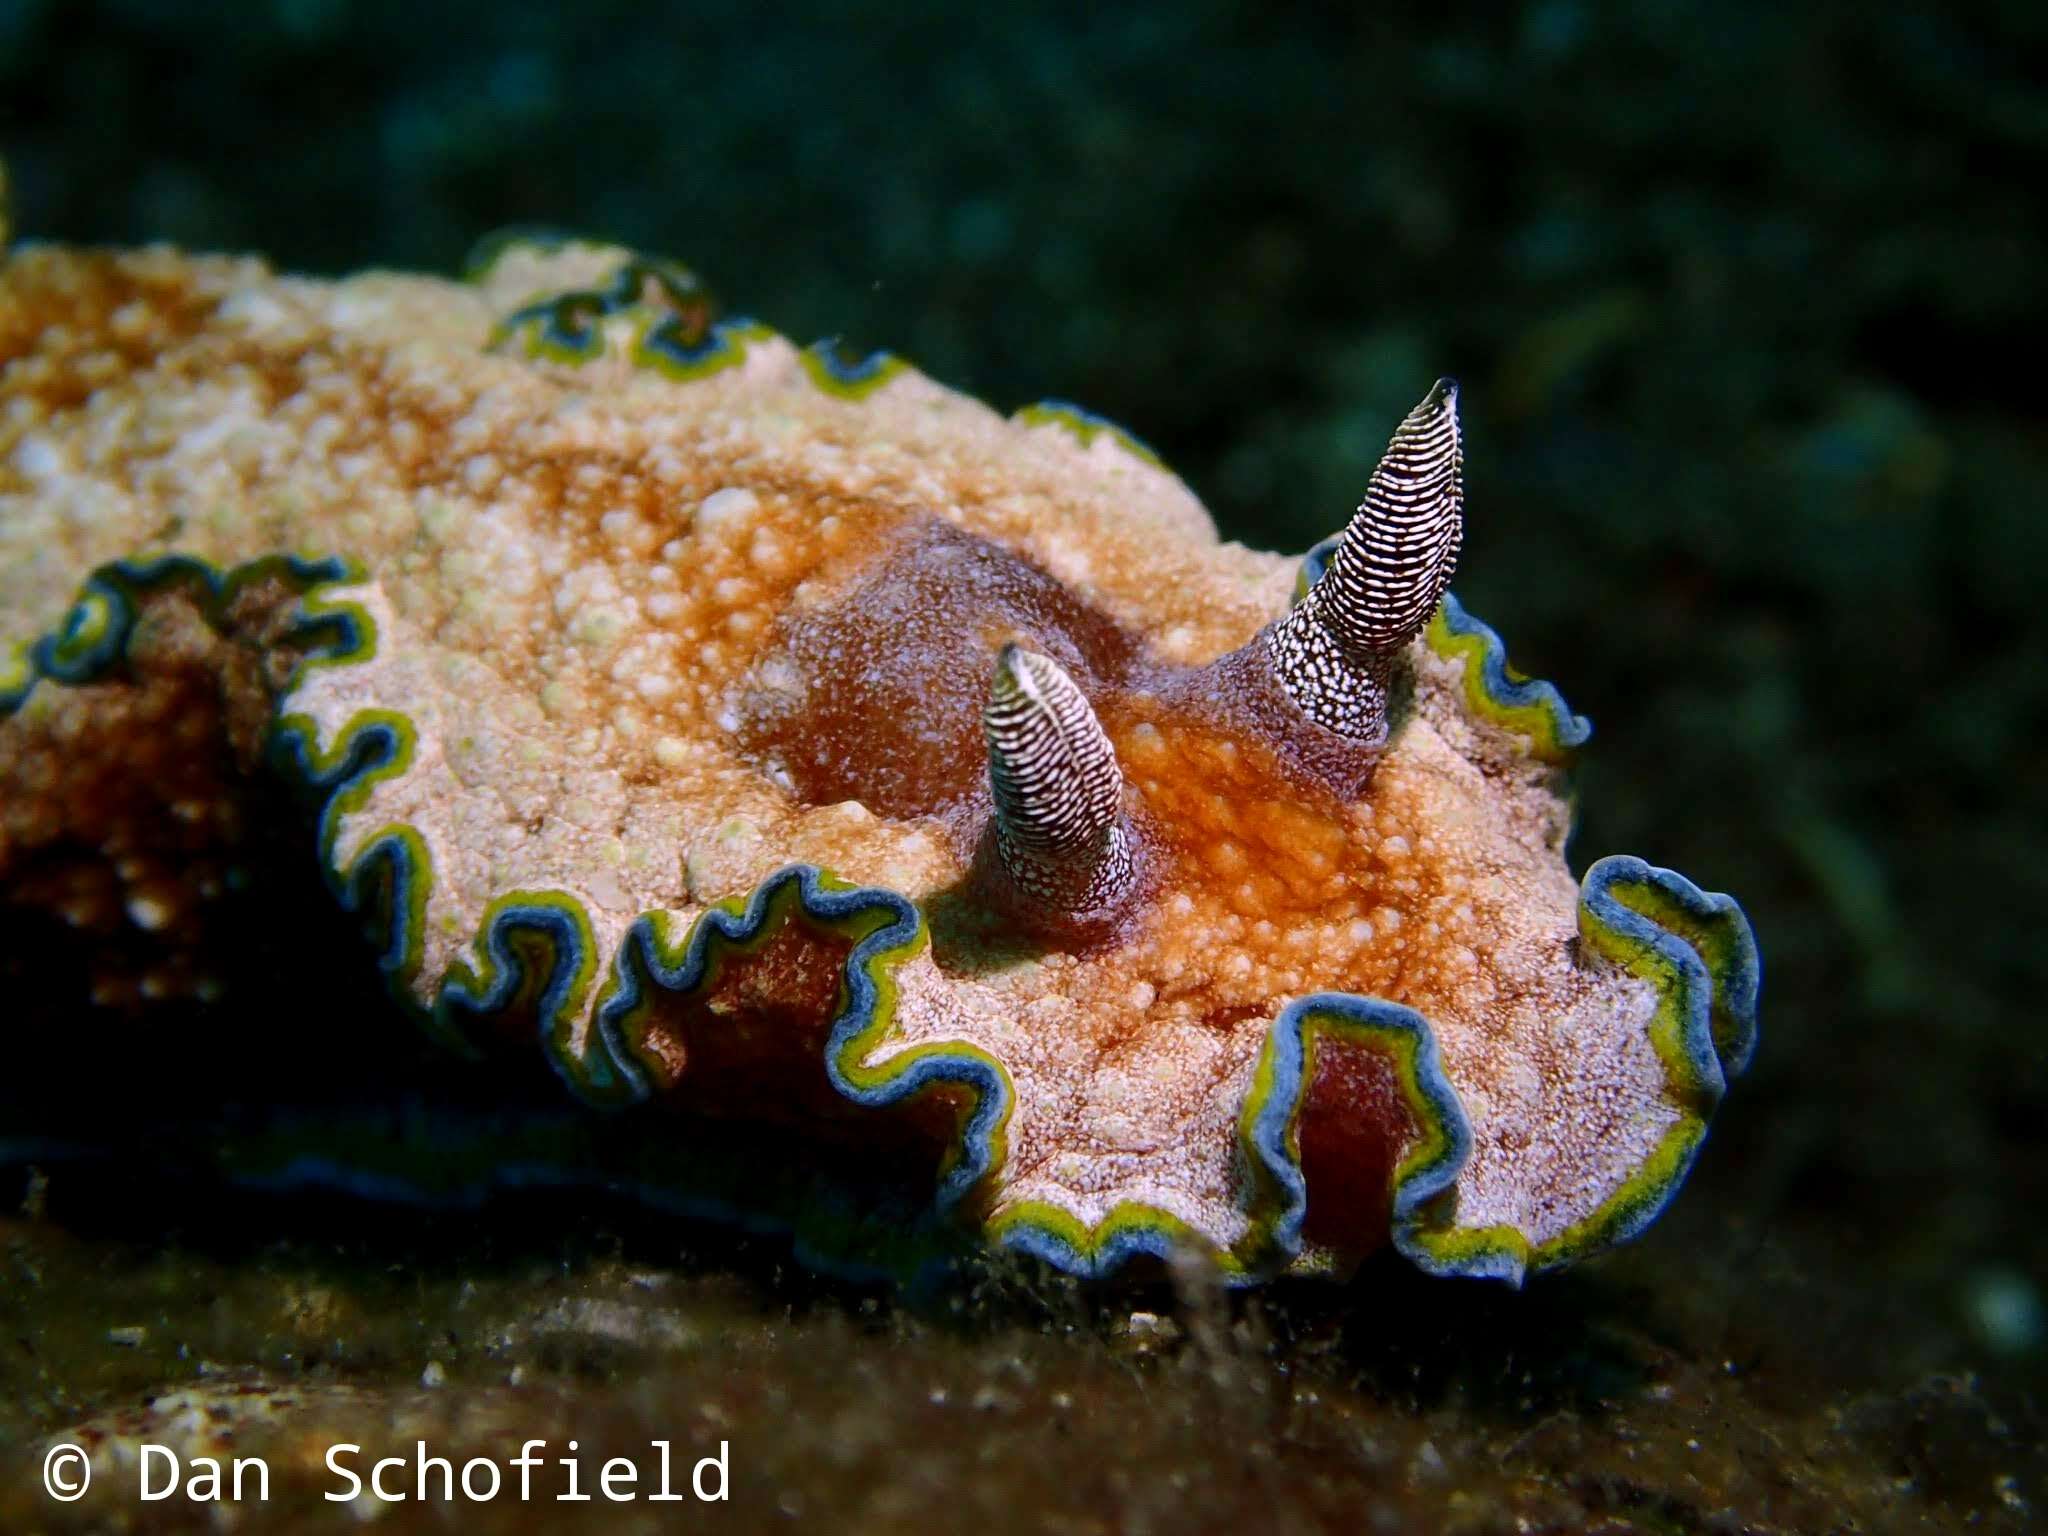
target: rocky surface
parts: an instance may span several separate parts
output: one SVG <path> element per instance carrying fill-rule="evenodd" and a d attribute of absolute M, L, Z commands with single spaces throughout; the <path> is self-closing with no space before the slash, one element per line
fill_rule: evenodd
<path fill-rule="evenodd" d="M 628 1213 L 525 1200 L 458 1221 L 387 1213 L 366 1227 L 334 1211 L 243 1199 L 165 1239 L 78 1233 L 46 1219 L 7 1224 L 0 1306 L 0 1524 L 11 1530 L 433 1530 L 524 1531 L 541 1503 L 553 1529 L 660 1530 L 698 1506 L 557 1502 L 566 1474 L 544 1466 L 522 1506 L 509 1459 L 531 1438 L 551 1460 L 577 1440 L 586 1492 L 611 1456 L 635 1461 L 642 1495 L 661 1487 L 659 1441 L 669 1442 L 672 1490 L 726 1441 L 730 1496 L 715 1514 L 724 1529 L 1075 1531 L 1217 1529 L 1695 1532 L 2027 1530 L 2048 1468 L 2038 1417 L 1994 1382 L 1875 1359 L 1857 1340 L 1880 1321 L 1793 1278 L 1774 1243 L 1699 1264 L 1680 1241 L 1731 1254 L 1743 1235 L 1680 1220 L 1663 1241 L 1526 1292 L 1427 1281 L 1388 1262 L 1347 1287 L 1228 1299 L 1191 1274 L 1148 1292 L 1094 1295 L 1021 1269 L 982 1275 L 917 1307 L 807 1279 L 784 1264 L 773 1241 L 677 1251 L 666 1231 Z M 260 1457 L 271 1467 L 268 1502 L 137 1501 L 142 1442 L 169 1446 L 188 1480 L 200 1457 Z M 378 1456 L 401 1456 L 385 1488 L 414 1494 L 419 1442 L 454 1465 L 487 1457 L 506 1481 L 496 1501 L 447 1504 L 431 1468 L 428 1500 L 380 1501 L 325 1465 L 329 1445 L 364 1479 Z M 40 1458 L 58 1442 L 92 1453 L 94 1489 L 66 1507 L 38 1491 Z"/>

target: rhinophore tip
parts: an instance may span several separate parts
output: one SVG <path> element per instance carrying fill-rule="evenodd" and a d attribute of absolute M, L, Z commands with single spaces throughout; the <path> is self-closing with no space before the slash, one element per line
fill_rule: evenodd
<path fill-rule="evenodd" d="M 1133 874 L 1130 841 L 1122 812 L 1122 775 L 1111 744 L 1088 701 L 1065 671 L 1050 658 L 1009 644 L 999 653 L 984 714 L 997 850 L 1003 869 L 1022 894 L 1064 913 L 1084 913 L 1107 907 L 1127 890 Z"/>
<path fill-rule="evenodd" d="M 1455 381 L 1441 378 L 1400 424 L 1370 480 L 1363 501 L 1341 537 L 1321 579 L 1266 638 L 1273 668 L 1286 693 L 1310 719 L 1345 737 L 1377 743 L 1386 732 L 1386 689 L 1393 658 L 1425 628 L 1440 602 L 1456 563 L 1463 528 L 1462 439 Z"/>

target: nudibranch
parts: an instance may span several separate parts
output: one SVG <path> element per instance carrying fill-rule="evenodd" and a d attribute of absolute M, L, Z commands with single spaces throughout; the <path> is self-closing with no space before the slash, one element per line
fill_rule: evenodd
<path fill-rule="evenodd" d="M 1753 1042 L 1758 956 L 1736 904 L 1632 857 L 1569 874 L 1564 768 L 1589 729 L 1445 590 L 1465 527 L 1457 390 L 1440 382 L 1400 425 L 1349 526 L 1302 562 L 1224 542 L 1190 490 L 1132 435 L 1066 403 L 1001 416 L 885 353 L 858 359 L 713 312 L 687 270 L 591 242 L 501 241 L 464 283 L 377 272 L 334 283 L 278 276 L 255 260 L 17 247 L 0 272 L 0 900 L 89 930 L 122 930 L 135 967 L 95 978 L 103 1002 L 132 1005 L 232 986 L 236 939 L 213 916 L 259 774 L 283 773 L 318 792 L 304 835 L 341 902 L 359 913 L 394 995 L 454 1051 L 543 1057 L 577 1096 L 643 1127 L 746 1125 L 838 1159 L 897 1158 L 960 1232 L 1086 1276 L 1193 1247 L 1234 1281 L 1344 1271 L 1387 1242 L 1427 1271 L 1518 1279 L 1630 1239 L 1672 1196 Z"/>

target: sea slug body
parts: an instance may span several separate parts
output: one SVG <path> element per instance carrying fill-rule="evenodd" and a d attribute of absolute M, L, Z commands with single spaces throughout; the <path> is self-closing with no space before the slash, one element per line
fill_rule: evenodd
<path fill-rule="evenodd" d="M 652 1138 L 679 1124 L 767 1127 L 788 1142 L 898 1159 L 954 1229 L 1088 1276 L 1192 1244 L 1234 1281 L 1345 1271 L 1389 1241 L 1425 1270 L 1520 1280 L 1638 1234 L 1677 1189 L 1754 1038 L 1757 950 L 1735 904 L 1632 857 L 1568 872 L 1563 771 L 1588 731 L 1552 688 L 1512 673 L 1498 640 L 1445 590 L 1466 527 L 1457 388 L 1441 381 L 1400 425 L 1351 525 L 1302 562 L 1225 543 L 1188 489 L 1134 438 L 1070 406 L 1035 406 L 1007 419 L 885 354 L 858 361 L 713 312 L 687 270 L 586 241 L 499 242 L 465 284 L 380 272 L 333 283 L 276 276 L 257 261 L 17 247 L 0 261 L 0 913 L 124 935 L 92 988 L 115 1013 L 234 985 L 235 937 L 209 918 L 259 776 L 282 773 L 319 797 L 304 843 L 365 926 L 393 994 L 454 1051 L 540 1053 L 576 1097 L 636 1118 Z"/>

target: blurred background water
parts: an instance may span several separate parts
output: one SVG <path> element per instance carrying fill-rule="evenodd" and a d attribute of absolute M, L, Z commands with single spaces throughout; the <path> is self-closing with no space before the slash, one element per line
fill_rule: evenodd
<path fill-rule="evenodd" d="M 331 274 L 373 264 L 453 271 L 480 233 L 517 222 L 585 230 L 683 258 L 735 309 L 792 333 L 890 349 L 1003 409 L 1057 395 L 1113 417 L 1159 449 L 1238 539 L 1300 549 L 1343 521 L 1396 418 L 1440 372 L 1465 382 L 1470 492 L 1461 597 L 1597 725 L 1582 777 L 1578 858 L 1633 851 L 1742 899 L 1765 952 L 1763 1050 L 1728 1102 L 1690 1189 L 1625 1271 L 1721 1342 L 1733 1333 L 1812 1387 L 1814 1405 L 1889 1394 L 1876 1443 L 1926 1495 L 1919 1516 L 2023 1518 L 1989 1471 L 1937 1496 L 1925 1446 L 1998 1441 L 1983 1427 L 1926 1429 L 1927 1382 L 1961 1382 L 2038 1459 L 2048 1255 L 2048 941 L 2048 437 L 2040 361 L 2048 342 L 2048 12 L 2037 6 L 1550 0 L 1518 7 L 1177 5 L 837 6 L 0 0 L 0 135 L 26 236 L 263 251 L 284 267 Z"/>

